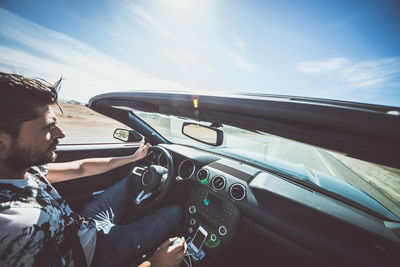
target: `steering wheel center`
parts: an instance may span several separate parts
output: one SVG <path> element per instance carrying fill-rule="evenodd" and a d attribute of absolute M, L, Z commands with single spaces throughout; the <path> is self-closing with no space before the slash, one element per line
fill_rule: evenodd
<path fill-rule="evenodd" d="M 160 186 L 161 180 L 163 175 L 166 171 L 166 169 L 164 168 L 160 168 L 160 166 L 157 166 L 151 165 L 143 174 L 141 178 L 141 182 L 144 190 L 147 192 L 149 192 Z"/>
<path fill-rule="evenodd" d="M 153 183 L 155 179 L 153 177 L 153 173 L 151 171 L 148 171 L 144 172 L 144 173 L 142 177 L 142 185 L 145 187 L 149 187 Z"/>

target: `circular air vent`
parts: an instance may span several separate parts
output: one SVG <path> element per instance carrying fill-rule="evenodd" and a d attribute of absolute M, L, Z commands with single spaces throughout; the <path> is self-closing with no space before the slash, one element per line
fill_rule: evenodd
<path fill-rule="evenodd" d="M 183 179 L 187 179 L 191 177 L 194 173 L 195 169 L 195 165 L 193 161 L 188 159 L 185 159 L 179 166 L 178 171 L 178 175 Z"/>
<path fill-rule="evenodd" d="M 218 191 L 224 189 L 226 184 L 226 179 L 222 176 L 216 176 L 212 179 L 212 183 L 211 184 L 213 189 L 217 190 Z"/>
<path fill-rule="evenodd" d="M 197 172 L 197 177 L 198 181 L 202 182 L 203 181 L 208 180 L 209 176 L 209 171 L 206 169 L 203 168 L 201 169 Z"/>
<path fill-rule="evenodd" d="M 160 153 L 160 155 L 158 157 L 158 165 L 165 167 L 167 167 L 168 163 L 166 155 L 164 153 Z"/>
<path fill-rule="evenodd" d="M 230 196 L 235 200 L 239 201 L 245 198 L 246 194 L 246 190 L 244 186 L 242 184 L 236 183 L 230 187 Z"/>

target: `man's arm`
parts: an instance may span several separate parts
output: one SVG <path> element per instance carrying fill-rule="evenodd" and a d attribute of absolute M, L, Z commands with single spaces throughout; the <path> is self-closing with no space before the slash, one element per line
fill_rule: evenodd
<path fill-rule="evenodd" d="M 148 155 L 148 151 L 151 145 L 147 143 L 146 145 L 142 145 L 133 155 L 121 157 L 101 158 L 91 158 L 74 161 L 70 162 L 58 163 L 51 163 L 48 165 L 49 169 L 46 177 L 50 183 L 54 183 L 78 178 L 88 176 L 99 174 L 135 161 L 142 159 Z"/>

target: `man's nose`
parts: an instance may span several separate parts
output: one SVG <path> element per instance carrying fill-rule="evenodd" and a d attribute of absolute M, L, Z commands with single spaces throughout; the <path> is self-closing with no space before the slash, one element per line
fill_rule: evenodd
<path fill-rule="evenodd" d="M 61 128 L 57 125 L 55 125 L 55 127 L 53 129 L 52 138 L 55 139 L 61 139 L 65 137 L 65 134 Z"/>

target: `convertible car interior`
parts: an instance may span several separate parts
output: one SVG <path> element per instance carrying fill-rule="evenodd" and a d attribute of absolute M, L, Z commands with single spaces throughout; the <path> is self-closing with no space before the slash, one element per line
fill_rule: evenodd
<path fill-rule="evenodd" d="M 301 156 L 296 148 L 297 143 L 312 146 L 398 171 L 400 167 L 400 120 L 398 108 L 328 100 L 268 95 L 220 95 L 214 96 L 184 93 L 146 92 L 123 92 L 98 95 L 92 98 L 86 106 L 125 125 L 127 129 L 117 129 L 113 135 L 124 142 L 119 144 L 61 145 L 57 152 L 59 162 L 91 157 L 119 156 L 132 154 L 144 142 L 152 143 L 152 154 L 139 162 L 118 168 L 104 174 L 58 183 L 55 186 L 77 212 L 95 196 L 119 180 L 130 175 L 131 209 L 126 215 L 127 222 L 149 213 L 162 206 L 177 204 L 181 206 L 185 215 L 180 234 L 186 237 L 189 244 L 191 256 L 187 256 L 181 266 L 400 266 L 400 229 L 399 206 L 382 204 L 374 195 L 343 180 L 296 162 Z M 274 157 L 285 150 L 296 161 L 290 163 Z M 314 160 L 322 162 L 323 151 Z M 258 150 L 266 152 L 259 158 Z M 150 251 L 143 259 L 152 255 Z"/>

